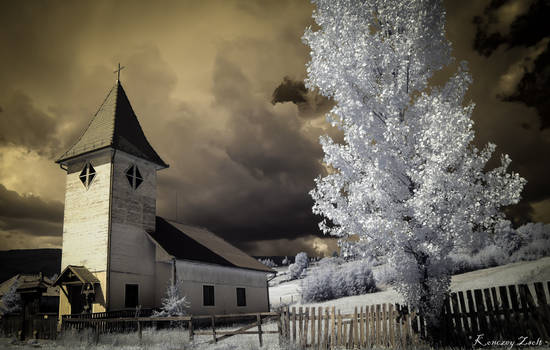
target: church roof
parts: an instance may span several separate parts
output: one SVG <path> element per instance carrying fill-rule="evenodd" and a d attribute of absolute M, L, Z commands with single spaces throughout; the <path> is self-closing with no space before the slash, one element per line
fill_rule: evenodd
<path fill-rule="evenodd" d="M 111 147 L 152 162 L 163 168 L 169 167 L 155 151 L 146 138 L 142 129 L 123 88 L 118 80 L 108 94 L 96 113 L 85 131 L 72 147 L 63 154 L 56 162 L 61 163 L 77 156 L 101 149 Z"/>
<path fill-rule="evenodd" d="M 186 225 L 164 219 L 160 217 L 156 217 L 156 228 L 155 232 L 150 232 L 151 237 L 169 254 L 178 259 L 190 260 L 248 269 L 266 272 L 274 272 L 273 270 L 259 262 L 247 254 L 206 229 Z"/>

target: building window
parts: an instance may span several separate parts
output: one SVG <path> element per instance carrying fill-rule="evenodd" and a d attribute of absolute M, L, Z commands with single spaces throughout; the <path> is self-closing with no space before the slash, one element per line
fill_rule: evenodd
<path fill-rule="evenodd" d="M 128 308 L 134 308 L 138 306 L 139 294 L 139 289 L 137 284 L 126 284 L 125 287 L 125 307 Z"/>
<path fill-rule="evenodd" d="M 132 165 L 125 173 L 130 185 L 134 190 L 138 188 L 143 181 L 143 178 L 137 166 L 136 165 Z"/>
<path fill-rule="evenodd" d="M 213 306 L 215 305 L 214 292 L 214 286 L 204 285 L 203 288 L 203 305 L 206 306 Z"/>
<path fill-rule="evenodd" d="M 236 288 L 237 296 L 237 306 L 246 306 L 246 295 L 245 288 Z"/>
<path fill-rule="evenodd" d="M 93 179 L 95 178 L 96 172 L 91 163 L 86 163 L 79 176 L 80 180 L 86 188 L 89 188 L 90 184 L 91 184 Z"/>

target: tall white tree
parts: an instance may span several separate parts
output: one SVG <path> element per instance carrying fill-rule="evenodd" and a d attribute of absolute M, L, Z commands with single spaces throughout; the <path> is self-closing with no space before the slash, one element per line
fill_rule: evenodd
<path fill-rule="evenodd" d="M 511 160 L 507 155 L 502 156 L 500 166 L 489 171 L 487 164 L 496 147 L 491 143 L 481 150 L 473 146 L 474 133 L 470 116 L 474 107 L 472 103 L 463 104 L 464 95 L 471 81 L 465 62 L 460 64 L 456 73 L 442 87 L 429 87 L 429 80 L 433 73 L 452 63 L 450 43 L 445 39 L 445 11 L 440 0 L 313 0 L 316 6 L 313 16 L 320 29 L 306 29 L 303 40 L 311 49 L 311 59 L 307 66 L 306 85 L 335 100 L 336 104 L 329 114 L 329 122 L 343 131 L 344 141 L 339 144 L 328 136 L 320 138 L 329 175 L 316 179 L 316 188 L 310 192 L 314 200 L 313 212 L 325 216 L 319 227 L 324 233 L 342 237 L 341 241 L 363 250 L 366 255 L 387 257 L 397 271 L 397 288 L 409 305 L 418 308 L 434 325 L 450 283 L 448 254 L 458 245 L 469 245 L 479 233 L 491 231 L 504 220 L 500 208 L 518 202 L 525 180 L 507 170 Z M 353 235 L 358 241 L 346 239 Z"/>

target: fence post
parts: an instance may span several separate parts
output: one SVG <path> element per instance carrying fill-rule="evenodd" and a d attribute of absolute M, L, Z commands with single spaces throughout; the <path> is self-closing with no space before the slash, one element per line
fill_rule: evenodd
<path fill-rule="evenodd" d="M 137 323 L 138 329 L 138 337 L 141 344 L 142 338 L 142 324 L 138 319 Z"/>
<path fill-rule="evenodd" d="M 282 341 L 284 334 L 283 336 L 283 332 L 282 321 L 284 317 L 284 313 L 282 307 L 280 307 L 278 313 L 279 311 L 279 315 L 277 319 L 277 328 L 279 340 L 279 345 L 281 348 L 283 341 Z"/>
<path fill-rule="evenodd" d="M 325 309 L 325 317 L 324 338 L 325 348 L 329 348 L 330 347 L 329 338 L 329 332 L 328 334 L 329 328 L 329 309 L 327 306 Z M 333 309 L 334 311 L 334 306 Z"/>
<path fill-rule="evenodd" d="M 320 349 L 321 349 L 322 343 L 322 334 L 321 336 L 322 330 L 322 307 L 318 307 L 318 312 L 319 320 L 318 325 L 317 344 L 317 348 Z"/>
<path fill-rule="evenodd" d="M 213 336 L 213 342 L 216 343 L 217 343 L 215 328 L 215 317 L 213 314 L 211 317 L 212 330 Z"/>
<path fill-rule="evenodd" d="M 261 319 L 261 315 L 259 314 L 257 314 L 257 319 L 258 331 L 259 343 L 261 348 L 263 345 L 262 334 L 262 330 L 261 323 L 262 323 Z"/>
<path fill-rule="evenodd" d="M 315 307 L 312 307 L 311 310 L 311 318 L 310 316 L 311 322 L 311 346 L 314 350 L 315 346 L 316 335 L 315 332 Z M 319 319 L 318 321 L 320 322 L 321 320 Z"/>
<path fill-rule="evenodd" d="M 303 340 L 303 311 L 302 307 L 299 307 L 298 312 L 298 329 L 299 339 L 298 343 L 300 344 L 301 347 Z"/>
<path fill-rule="evenodd" d="M 303 336 L 304 334 L 303 342 L 303 346 L 306 347 L 307 347 L 308 339 L 308 332 L 309 326 L 308 328 L 309 314 L 309 307 L 307 307 L 305 308 L 304 319 L 304 325 Z"/>
<path fill-rule="evenodd" d="M 297 342 L 296 325 L 297 322 L 296 317 L 297 319 L 296 311 L 296 307 L 292 307 L 292 330 L 293 340 L 295 344 Z"/>
<path fill-rule="evenodd" d="M 343 345 L 342 336 L 342 317 L 339 309 L 338 311 L 338 321 L 337 338 L 337 345 L 339 346 Z"/>
<path fill-rule="evenodd" d="M 194 339 L 194 334 L 193 325 L 192 316 L 190 316 L 188 323 L 189 341 L 190 342 L 192 342 Z"/>
<path fill-rule="evenodd" d="M 291 328 L 290 309 L 287 305 L 285 308 L 284 321 L 283 325 L 284 329 L 284 333 L 287 341 L 290 343 L 291 337 Z"/>

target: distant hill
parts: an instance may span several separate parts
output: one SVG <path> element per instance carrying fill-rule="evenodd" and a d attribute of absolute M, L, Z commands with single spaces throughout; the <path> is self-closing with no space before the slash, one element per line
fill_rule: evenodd
<path fill-rule="evenodd" d="M 50 277 L 55 274 L 60 272 L 61 260 L 61 249 L 23 249 L 21 250 L 16 250 L 0 251 L 0 283 L 19 273 L 37 273 L 42 272 L 45 276 Z"/>

